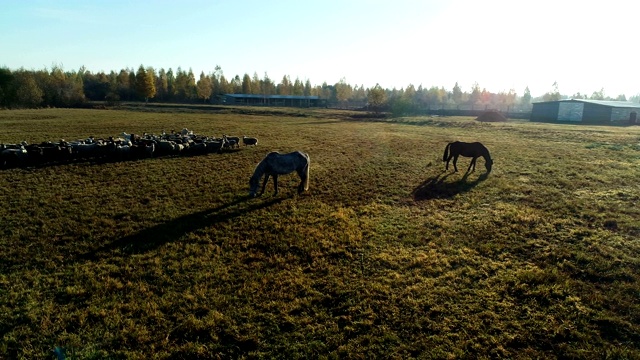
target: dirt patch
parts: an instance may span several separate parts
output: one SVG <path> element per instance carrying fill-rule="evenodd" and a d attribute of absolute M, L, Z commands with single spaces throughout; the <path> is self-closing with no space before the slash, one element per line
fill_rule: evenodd
<path fill-rule="evenodd" d="M 486 122 L 503 122 L 507 121 L 507 118 L 499 112 L 497 111 L 487 111 L 476 118 L 477 121 Z"/>

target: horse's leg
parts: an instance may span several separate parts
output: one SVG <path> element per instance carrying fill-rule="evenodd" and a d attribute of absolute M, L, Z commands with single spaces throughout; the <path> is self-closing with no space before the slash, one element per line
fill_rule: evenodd
<path fill-rule="evenodd" d="M 274 191 L 274 195 L 275 197 L 278 193 L 278 185 L 277 183 L 278 175 L 276 174 L 273 175 L 274 186 L 275 192 Z"/>
<path fill-rule="evenodd" d="M 457 165 L 458 155 L 455 155 L 453 158 L 454 173 L 455 172 L 459 171 L 457 169 Z"/>
<path fill-rule="evenodd" d="M 297 172 L 301 180 L 301 181 L 298 187 L 298 193 L 301 194 L 304 192 L 305 175 L 303 170 L 298 170 Z"/>
<path fill-rule="evenodd" d="M 467 168 L 467 172 L 468 174 L 471 169 L 471 171 L 475 171 L 475 165 L 477 157 L 473 157 L 470 164 L 468 170 Z M 472 168 L 473 166 L 473 170 Z"/>
<path fill-rule="evenodd" d="M 264 194 L 265 189 L 270 176 L 269 174 L 265 174 L 265 177 L 263 182 L 262 189 L 260 195 Z"/>

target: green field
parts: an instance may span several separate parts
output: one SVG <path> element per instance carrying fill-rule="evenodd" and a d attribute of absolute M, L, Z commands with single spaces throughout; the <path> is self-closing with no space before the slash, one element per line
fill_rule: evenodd
<path fill-rule="evenodd" d="M 188 128 L 198 134 L 256 136 L 260 145 L 217 154 L 103 163 L 86 162 L 0 170 L 0 359 L 51 359 L 56 347 L 64 348 L 68 359 L 369 358 L 640 358 L 640 128 L 543 124 L 523 122 L 481 123 L 470 118 L 438 117 L 367 119 L 355 113 L 325 110 L 238 108 L 141 108 L 125 110 L 76 110 L 60 109 L 0 111 L 1 143 L 116 136 L 122 132 L 142 134 Z M 272 182 L 263 197 L 248 199 L 248 181 L 257 163 L 270 151 L 306 151 L 311 157 L 310 191 L 296 195 L 297 175 L 280 176 L 280 195 L 272 197 Z M 487 176 L 481 158 L 474 173 L 464 176 L 469 158 L 459 159 L 459 173 L 444 172 L 442 154 L 447 141 L 482 141 L 494 157 L 493 171 Z"/>

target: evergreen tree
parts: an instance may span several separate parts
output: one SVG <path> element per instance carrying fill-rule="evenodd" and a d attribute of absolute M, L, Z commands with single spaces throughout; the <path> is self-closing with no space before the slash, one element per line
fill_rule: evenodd
<path fill-rule="evenodd" d="M 11 99 L 10 91 L 13 82 L 14 76 L 9 68 L 2 67 L 0 70 L 0 107 L 9 107 L 14 99 Z"/>
<path fill-rule="evenodd" d="M 165 68 L 161 68 L 158 73 L 158 78 L 157 76 L 156 83 L 157 95 L 161 101 L 163 101 L 167 98 L 168 94 L 168 79 L 167 74 L 164 69 Z"/>
<path fill-rule="evenodd" d="M 311 83 L 309 79 L 308 78 L 305 82 L 304 88 L 303 92 L 304 96 L 311 96 L 312 92 L 312 87 Z"/>
<path fill-rule="evenodd" d="M 524 93 L 521 99 L 521 104 L 527 106 L 529 106 L 531 103 L 531 99 L 532 99 L 530 91 L 528 86 L 527 86 L 524 91 Z"/>
<path fill-rule="evenodd" d="M 170 67 L 166 74 L 167 78 L 167 100 L 171 101 L 174 100 L 176 93 L 176 81 L 175 76 L 172 69 Z"/>
<path fill-rule="evenodd" d="M 197 94 L 196 81 L 195 76 L 191 68 L 190 67 L 187 77 L 186 91 L 187 97 L 190 101 L 197 98 Z"/>
<path fill-rule="evenodd" d="M 175 80 L 174 84 L 175 84 L 174 88 L 176 100 L 181 101 L 187 101 L 189 98 L 188 82 L 189 82 L 188 74 L 181 69 L 179 66 L 176 71 Z"/>
<path fill-rule="evenodd" d="M 451 96 L 451 100 L 452 100 L 454 104 L 460 104 L 462 100 L 462 92 L 457 82 L 456 82 L 452 90 Z"/>
<path fill-rule="evenodd" d="M 136 86 L 136 74 L 135 70 L 132 68 L 128 70 L 129 82 L 129 100 L 133 100 L 135 99 L 137 95 Z"/>
<path fill-rule="evenodd" d="M 266 72 L 265 73 L 263 78 L 261 81 L 261 86 L 262 94 L 268 96 L 274 94 L 275 90 L 275 86 L 273 82 L 271 80 Z"/>
<path fill-rule="evenodd" d="M 303 83 L 298 79 L 300 78 L 296 78 L 293 84 L 292 90 L 291 93 L 293 95 L 299 96 L 303 96 L 304 92 L 304 88 Z"/>

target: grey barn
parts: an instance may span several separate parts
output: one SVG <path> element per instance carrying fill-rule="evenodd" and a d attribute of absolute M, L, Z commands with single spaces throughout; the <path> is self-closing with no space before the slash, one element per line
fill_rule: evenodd
<path fill-rule="evenodd" d="M 266 95 L 244 94 L 225 94 L 220 99 L 222 103 L 229 105 L 253 105 L 272 106 L 295 107 L 326 107 L 326 99 L 321 99 L 317 96 L 305 96 L 283 95 Z"/>
<path fill-rule="evenodd" d="M 640 103 L 636 103 L 620 101 L 610 101 L 579 99 L 564 100 L 533 103 L 530 120 L 540 122 L 578 123 L 589 124 L 621 125 L 638 124 L 637 115 L 640 110 Z"/>

